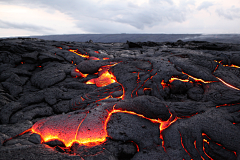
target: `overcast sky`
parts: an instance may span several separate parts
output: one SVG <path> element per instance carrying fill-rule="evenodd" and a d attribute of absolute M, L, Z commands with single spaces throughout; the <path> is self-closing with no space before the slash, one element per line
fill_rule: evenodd
<path fill-rule="evenodd" d="M 222 34 L 235 33 L 240 34 L 240 0 L 70 0 L 0 0 L 0 37 L 9 36 L 40 35 L 65 34 L 105 33 L 142 33 L 191 34 L 199 33 L 208 34 Z"/>

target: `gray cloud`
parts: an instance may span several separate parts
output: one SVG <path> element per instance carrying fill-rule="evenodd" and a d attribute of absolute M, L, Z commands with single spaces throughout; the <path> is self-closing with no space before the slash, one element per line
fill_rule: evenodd
<path fill-rule="evenodd" d="M 235 19 L 240 18 L 240 8 L 236 8 L 235 6 L 230 7 L 232 8 L 224 9 L 220 8 L 222 9 L 216 9 L 216 13 L 218 13 L 218 15 L 230 20 L 231 20 Z"/>
<path fill-rule="evenodd" d="M 21 23 L 14 23 L 0 20 L 0 28 L 11 29 L 24 29 L 32 31 L 41 32 L 39 31 L 43 32 L 42 31 L 46 32 L 48 31 L 52 31 L 53 29 L 47 27 L 39 26 L 34 25 L 25 23 L 19 24 Z"/>
<path fill-rule="evenodd" d="M 208 1 L 205 1 L 201 3 L 197 8 L 198 10 L 207 9 L 212 6 L 213 6 L 213 3 Z"/>
<path fill-rule="evenodd" d="M 137 30 L 142 30 L 147 27 L 152 27 L 159 24 L 164 25 L 170 22 L 178 22 L 180 23 L 185 21 L 187 16 L 190 12 L 189 5 L 194 5 L 194 1 L 190 0 L 182 0 L 179 5 L 174 4 L 172 0 L 149 0 L 149 3 L 146 2 L 143 6 L 139 6 L 129 2 L 120 0 L 110 1 L 98 1 L 94 3 L 92 0 L 71 0 L 70 2 L 65 0 L 33 0 L 11 0 L 3 1 L 5 0 L 0 0 L 0 2 L 6 2 L 12 4 L 27 6 L 33 8 L 41 7 L 50 13 L 53 8 L 72 17 L 77 20 L 76 25 L 85 31 L 97 33 L 101 31 L 102 32 L 123 32 L 124 27 L 133 30 L 134 27 L 136 31 Z"/>

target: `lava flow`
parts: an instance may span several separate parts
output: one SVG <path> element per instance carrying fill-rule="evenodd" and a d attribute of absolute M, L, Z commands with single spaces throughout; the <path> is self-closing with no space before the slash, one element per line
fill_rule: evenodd
<path fill-rule="evenodd" d="M 229 87 L 237 90 L 240 90 L 240 89 L 229 84 L 224 81 L 220 78 L 216 77 L 218 79 L 224 84 Z"/>
<path fill-rule="evenodd" d="M 106 109 L 89 112 L 83 112 L 75 114 L 71 114 L 59 115 L 45 119 L 43 119 L 34 124 L 31 130 L 34 133 L 40 134 L 44 142 L 46 142 L 54 140 L 58 140 L 64 143 L 66 147 L 70 147 L 74 142 L 76 142 L 82 145 L 89 146 L 93 146 L 98 145 L 106 141 L 107 136 L 108 138 L 107 129 L 107 125 L 110 119 L 112 114 L 117 113 L 125 113 L 139 116 L 140 117 L 149 120 L 153 123 L 160 123 L 160 132 L 177 120 L 175 118 L 172 122 L 172 116 L 165 122 L 158 119 L 152 119 L 148 118 L 141 114 L 136 113 L 132 111 L 128 111 L 119 109 L 114 109 L 114 105 L 113 108 L 110 112 Z M 59 123 L 60 120 L 63 123 Z"/>
<path fill-rule="evenodd" d="M 111 67 L 117 64 L 118 63 L 110 65 L 104 66 L 102 66 L 98 71 L 98 73 L 99 77 L 97 78 L 92 79 L 86 82 L 86 84 L 96 84 L 97 87 L 103 87 L 113 83 L 117 82 L 116 77 L 111 73 L 109 73 L 109 71 L 110 67 Z"/>

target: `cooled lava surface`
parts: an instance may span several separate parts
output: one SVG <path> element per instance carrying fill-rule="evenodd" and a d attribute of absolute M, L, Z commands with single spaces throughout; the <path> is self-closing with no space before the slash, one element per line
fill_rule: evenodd
<path fill-rule="evenodd" d="M 130 42 L 124 43 L 108 43 L 49 41 L 31 38 L 0 39 L 0 147 L 1 159 L 43 159 L 118 160 L 150 160 L 154 159 L 165 160 L 228 160 L 240 159 L 240 44 L 213 43 L 202 41 L 194 41 L 184 42 L 180 40 L 173 43 L 168 42 L 160 43 L 151 42 L 137 43 Z"/>

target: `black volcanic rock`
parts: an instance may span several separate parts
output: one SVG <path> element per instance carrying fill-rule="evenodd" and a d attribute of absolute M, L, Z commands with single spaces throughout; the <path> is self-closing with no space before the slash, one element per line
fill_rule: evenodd
<path fill-rule="evenodd" d="M 0 159 L 83 159 L 87 160 L 98 159 L 143 160 L 162 159 L 166 160 L 177 159 L 212 159 L 217 160 L 232 159 L 239 159 L 240 149 L 239 143 L 240 117 L 240 81 L 239 44 L 212 43 L 205 41 L 201 41 L 151 42 L 104 43 L 82 42 L 48 41 L 28 38 L 0 39 Z"/>
<path fill-rule="evenodd" d="M 132 111 L 136 113 L 140 114 L 152 119 L 160 119 L 165 121 L 170 118 L 170 114 L 167 108 L 158 98 L 151 96 L 140 96 L 132 99 L 124 100 L 118 103 L 115 107 L 115 109 L 120 109 L 125 110 Z"/>
<path fill-rule="evenodd" d="M 64 71 L 54 67 L 52 67 L 36 73 L 31 77 L 31 80 L 32 84 L 42 89 L 45 88 L 46 88 L 55 84 L 63 80 L 66 76 L 65 72 Z"/>
<path fill-rule="evenodd" d="M 144 148 L 150 147 L 153 145 L 159 145 L 162 143 L 160 138 L 159 140 L 160 133 L 159 130 L 159 124 L 154 124 L 147 120 L 140 118 L 139 117 L 135 115 L 131 115 L 124 113 L 117 113 L 112 115 L 107 127 L 108 133 L 111 138 L 115 140 L 128 141 L 133 141 L 139 145 L 139 147 L 140 151 L 144 150 Z"/>
<path fill-rule="evenodd" d="M 36 133 L 32 134 L 31 135 L 28 140 L 33 143 L 38 144 L 42 143 L 41 142 L 41 136 L 38 134 L 34 134 Z"/>
<path fill-rule="evenodd" d="M 98 61 L 88 60 L 90 61 L 85 61 L 78 64 L 77 66 L 78 70 L 84 74 L 93 74 L 97 72 L 98 72 L 99 68 L 102 66 L 104 66 L 110 64 L 103 61 Z"/>

